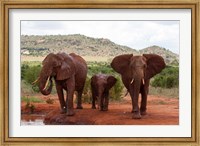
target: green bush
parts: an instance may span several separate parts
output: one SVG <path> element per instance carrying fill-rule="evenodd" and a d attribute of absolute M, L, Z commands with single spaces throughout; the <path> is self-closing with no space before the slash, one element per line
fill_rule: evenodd
<path fill-rule="evenodd" d="M 177 67 L 173 67 L 167 66 L 162 72 L 154 77 L 151 83 L 152 86 L 155 87 L 169 88 L 178 87 L 179 85 L 179 68 Z"/>
<path fill-rule="evenodd" d="M 34 94 L 34 92 L 32 88 L 32 85 L 28 83 L 24 80 L 22 80 L 21 83 L 21 94 L 24 95 L 30 94 Z"/>
<path fill-rule="evenodd" d="M 28 68 L 25 73 L 24 75 L 24 79 L 29 83 L 31 84 L 33 82 L 38 78 L 41 68 L 41 66 L 39 65 L 35 66 L 33 66 Z"/>
<path fill-rule="evenodd" d="M 110 67 L 110 63 L 106 62 L 89 62 L 87 63 L 88 65 L 88 76 L 90 77 L 94 75 L 99 73 L 108 74 L 119 75 Z"/>
<path fill-rule="evenodd" d="M 32 84 L 32 82 L 33 82 L 38 78 L 41 68 L 41 66 L 39 65 L 35 66 L 30 66 L 25 70 L 23 79 L 27 82 L 27 83 Z M 38 92 L 39 92 L 39 89 L 37 84 L 33 85 L 32 86 L 33 91 Z"/>
<path fill-rule="evenodd" d="M 82 96 L 82 101 L 85 103 L 91 103 L 91 95 L 92 97 L 90 83 L 91 79 L 88 77 L 87 76 L 86 81 L 84 86 L 84 90 Z"/>
<path fill-rule="evenodd" d="M 29 68 L 29 65 L 27 64 L 22 64 L 21 69 L 21 79 L 23 80 L 26 72 Z"/>

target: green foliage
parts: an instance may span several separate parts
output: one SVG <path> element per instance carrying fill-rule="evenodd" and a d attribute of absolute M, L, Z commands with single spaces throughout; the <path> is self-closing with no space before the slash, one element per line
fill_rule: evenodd
<path fill-rule="evenodd" d="M 87 77 L 86 80 L 83 93 L 82 96 L 82 101 L 85 103 L 91 103 L 91 92 L 90 81 L 91 81 L 89 77 Z"/>
<path fill-rule="evenodd" d="M 179 96 L 179 89 L 175 87 L 176 88 L 168 88 L 154 87 L 150 86 L 149 91 L 149 95 L 158 95 L 159 96 L 160 95 L 168 97 L 178 98 Z"/>
<path fill-rule="evenodd" d="M 22 64 L 21 69 L 21 79 L 23 80 L 26 72 L 29 68 L 29 65 L 27 64 Z"/>
<path fill-rule="evenodd" d="M 86 80 L 82 97 L 83 102 L 91 103 L 91 95 L 92 97 L 91 91 L 90 80 L 93 75 L 101 73 L 116 76 L 117 80 L 116 84 L 111 88 L 109 96 L 110 96 L 110 100 L 121 100 L 122 96 L 122 90 L 125 88 L 121 80 L 121 76 L 113 70 L 110 66 L 110 61 L 106 62 L 88 62 L 88 72 Z M 36 80 L 38 76 L 41 69 L 41 62 L 26 62 L 21 65 L 22 84 L 22 93 L 25 94 L 31 94 L 36 92 L 40 92 L 37 84 L 33 86 L 31 83 Z M 160 73 L 154 77 L 151 81 L 151 86 L 155 87 L 159 87 L 159 90 L 156 89 L 155 93 L 157 93 L 165 88 L 175 88 L 177 89 L 179 85 L 179 69 L 178 67 L 174 67 L 168 66 Z M 54 94 L 56 94 L 56 90 L 54 85 L 52 92 Z M 167 91 L 165 92 L 169 92 L 171 91 Z M 163 91 L 162 93 L 159 94 L 163 94 Z M 55 84 L 54 81 L 53 84 Z"/>
<path fill-rule="evenodd" d="M 87 63 L 88 67 L 88 76 L 90 77 L 96 74 L 102 73 L 103 74 L 116 74 L 116 72 L 110 67 L 110 63 L 106 62 L 89 62 Z"/>
<path fill-rule="evenodd" d="M 23 79 L 27 82 L 27 83 L 32 84 L 32 82 L 33 82 L 38 78 L 41 68 L 41 66 L 39 65 L 35 66 L 31 66 L 25 67 L 27 68 L 22 71 L 24 72 L 22 78 Z M 39 89 L 37 84 L 36 84 L 32 86 L 33 91 L 38 92 L 39 92 Z M 26 64 L 25 66 L 27 66 Z M 22 66 L 23 68 L 23 65 Z"/>
<path fill-rule="evenodd" d="M 162 72 L 154 77 L 151 83 L 152 86 L 155 87 L 169 88 L 178 87 L 179 85 L 179 69 L 180 68 L 176 67 L 167 66 Z"/>
<path fill-rule="evenodd" d="M 21 91 L 22 95 L 32 94 L 36 91 L 33 91 L 32 86 L 32 85 L 28 83 L 24 80 L 22 80 L 21 83 Z"/>
<path fill-rule="evenodd" d="M 24 79 L 29 83 L 31 84 L 33 82 L 38 78 L 41 68 L 41 66 L 40 65 L 36 66 L 28 67 L 28 68 L 25 73 L 24 75 Z"/>
<path fill-rule="evenodd" d="M 30 102 L 36 103 L 40 103 L 44 102 L 42 99 L 35 97 L 22 96 L 21 99 L 23 102 L 31 103 Z"/>

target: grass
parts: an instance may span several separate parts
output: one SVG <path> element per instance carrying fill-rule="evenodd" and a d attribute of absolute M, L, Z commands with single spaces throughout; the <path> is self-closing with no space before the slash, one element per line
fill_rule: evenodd
<path fill-rule="evenodd" d="M 31 97 L 26 96 L 22 96 L 21 101 L 29 103 L 31 102 L 34 103 L 42 103 L 45 101 L 41 99 L 36 97 L 31 96 Z"/>
<path fill-rule="evenodd" d="M 166 88 L 154 87 L 150 86 L 149 91 L 149 95 L 158 95 L 173 98 L 171 97 L 175 98 L 179 98 L 179 89 L 177 88 L 169 88 L 171 89 Z"/>
<path fill-rule="evenodd" d="M 22 61 L 21 64 L 26 64 L 32 67 L 33 66 L 35 66 L 42 65 L 42 61 Z"/>
<path fill-rule="evenodd" d="M 24 80 L 22 80 L 21 83 L 21 91 L 22 95 L 31 94 L 35 93 L 34 92 L 32 88 L 32 85 L 31 85 Z"/>

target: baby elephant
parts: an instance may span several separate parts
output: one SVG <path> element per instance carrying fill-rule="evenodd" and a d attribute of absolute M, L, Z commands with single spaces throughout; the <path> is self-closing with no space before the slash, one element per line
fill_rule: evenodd
<path fill-rule="evenodd" d="M 114 76 L 102 74 L 99 74 L 92 76 L 91 81 L 92 97 L 92 109 L 96 109 L 95 102 L 96 99 L 98 103 L 98 106 L 99 110 L 103 111 L 107 111 L 108 110 L 109 96 L 108 98 L 109 94 L 109 90 L 113 87 L 117 80 Z"/>

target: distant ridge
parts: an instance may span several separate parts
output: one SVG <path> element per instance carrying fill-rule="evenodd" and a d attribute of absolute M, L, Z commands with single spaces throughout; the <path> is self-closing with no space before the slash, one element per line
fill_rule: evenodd
<path fill-rule="evenodd" d="M 32 56 L 46 56 L 48 53 L 53 52 L 55 53 L 60 52 L 64 52 L 62 51 L 69 53 L 73 52 L 78 54 L 82 56 L 99 56 L 112 57 L 123 54 L 127 54 L 131 53 L 135 55 L 151 53 L 157 54 L 163 56 L 167 64 L 173 64 L 177 65 L 179 62 L 179 56 L 176 54 L 164 48 L 157 46 L 151 46 L 138 51 L 129 47 L 116 44 L 108 39 L 102 38 L 95 38 L 89 37 L 79 34 L 75 34 L 73 35 L 45 35 L 41 36 L 37 35 L 22 35 L 21 38 L 21 55 Z"/>

